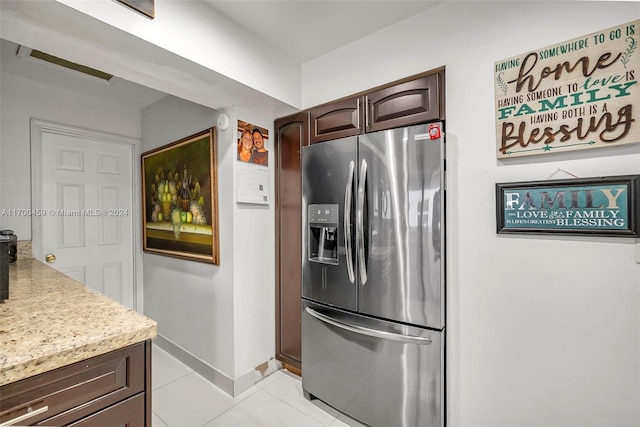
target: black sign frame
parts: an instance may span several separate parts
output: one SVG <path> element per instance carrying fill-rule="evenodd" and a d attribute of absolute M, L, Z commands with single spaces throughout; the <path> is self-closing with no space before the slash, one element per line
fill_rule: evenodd
<path fill-rule="evenodd" d="M 503 183 L 496 183 L 496 221 L 498 234 L 541 234 L 564 235 L 582 235 L 610 237 L 627 237 L 636 238 L 640 237 L 640 175 L 622 175 L 617 176 Z M 622 187 L 624 189 L 626 212 L 621 212 L 612 208 L 618 207 L 618 197 L 622 196 Z M 613 186 L 619 189 L 615 194 L 609 190 L 605 195 L 604 186 Z M 600 191 L 606 197 L 598 197 L 594 202 L 594 191 Z M 553 197 L 549 195 L 554 189 L 558 190 Z M 524 201 L 520 200 L 521 192 L 526 192 L 523 197 Z M 615 224 L 615 228 L 605 228 L 610 224 Z M 557 203 L 558 208 L 553 209 Z"/>

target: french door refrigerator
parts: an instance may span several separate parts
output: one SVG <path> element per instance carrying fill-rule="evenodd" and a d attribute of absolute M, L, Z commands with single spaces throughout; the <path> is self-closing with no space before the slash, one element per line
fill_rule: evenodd
<path fill-rule="evenodd" d="M 444 143 L 440 122 L 376 132 L 307 146 L 302 149 L 303 195 L 302 386 L 307 399 L 318 398 L 347 415 L 372 426 L 444 426 L 444 352 L 445 348 L 444 267 Z"/>

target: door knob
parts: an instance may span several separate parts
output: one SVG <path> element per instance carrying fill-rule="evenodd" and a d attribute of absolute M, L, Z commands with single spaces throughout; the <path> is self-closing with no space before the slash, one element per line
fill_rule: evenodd
<path fill-rule="evenodd" d="M 51 254 L 47 254 L 45 257 L 46 262 L 49 263 L 54 263 L 56 259 L 55 255 Z"/>

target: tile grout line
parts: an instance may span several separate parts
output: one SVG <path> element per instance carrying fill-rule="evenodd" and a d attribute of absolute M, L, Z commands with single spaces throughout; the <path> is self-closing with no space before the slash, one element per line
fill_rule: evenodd
<path fill-rule="evenodd" d="M 327 427 L 334 423 L 339 418 L 328 413 L 332 418 L 328 424 L 326 424 L 288 402 L 279 396 L 265 389 L 265 388 L 284 377 L 290 377 L 287 372 L 282 372 L 279 370 L 270 375 L 270 376 L 280 372 L 282 374 L 277 378 L 275 378 L 267 383 L 259 386 L 259 382 L 254 384 L 256 390 L 240 400 L 234 403 L 228 408 L 221 413 L 204 423 L 201 427 L 203 427 L 217 419 L 235 407 L 260 391 L 263 391 L 274 398 L 292 408 L 312 421 L 324 426 Z M 198 374 L 193 370 L 189 369 L 189 372 L 162 385 L 155 389 L 151 392 L 160 390 L 167 386 L 172 384 L 193 374 Z M 153 413 L 168 427 L 176 427 L 170 425 L 154 411 Z M 301 381 L 299 377 L 294 378 L 294 380 Z M 181 361 L 175 361 L 180 364 L 184 365 Z M 219 387 L 214 384 L 214 386 Z"/>
<path fill-rule="evenodd" d="M 179 380 L 184 378 L 194 373 L 195 373 L 195 371 L 191 371 L 191 372 L 174 379 L 167 383 L 154 389 L 152 384 L 152 395 L 153 393 L 153 392 L 161 389 L 169 385 L 174 383 Z"/>
<path fill-rule="evenodd" d="M 170 427 L 168 423 L 154 411 L 152 411 L 153 415 L 154 415 L 162 421 L 165 425 L 165 426 Z M 156 426 L 151 426 L 154 427 Z"/>
<path fill-rule="evenodd" d="M 261 389 L 257 388 L 257 390 L 235 403 L 230 407 L 225 410 L 221 413 L 217 415 L 213 418 L 209 420 L 204 424 L 200 427 L 203 427 L 220 417 L 226 413 L 230 410 L 234 408 L 239 404 L 243 402 L 261 390 Z M 171 427 L 173 426 L 169 426 L 167 427 Z"/>
<path fill-rule="evenodd" d="M 310 419 L 317 423 L 326 427 L 327 427 L 334 422 L 337 418 L 325 411 L 329 416 L 333 417 L 333 419 L 327 424 L 325 424 L 314 417 L 305 412 L 289 403 L 278 396 L 272 393 L 267 390 L 264 390 L 264 391 L 282 402 L 286 404 L 290 407 L 301 413 Z M 320 409 L 322 408 L 317 408 Z"/>

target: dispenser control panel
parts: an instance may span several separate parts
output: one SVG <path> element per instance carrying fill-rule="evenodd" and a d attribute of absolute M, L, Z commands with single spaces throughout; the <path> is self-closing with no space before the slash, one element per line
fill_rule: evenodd
<path fill-rule="evenodd" d="M 311 224 L 338 224 L 338 204 L 313 204 L 309 205 L 308 212 L 308 222 Z"/>
<path fill-rule="evenodd" d="M 338 210 L 339 206 L 336 204 L 313 204 L 308 206 L 308 256 L 310 261 L 325 264 L 338 265 Z"/>

